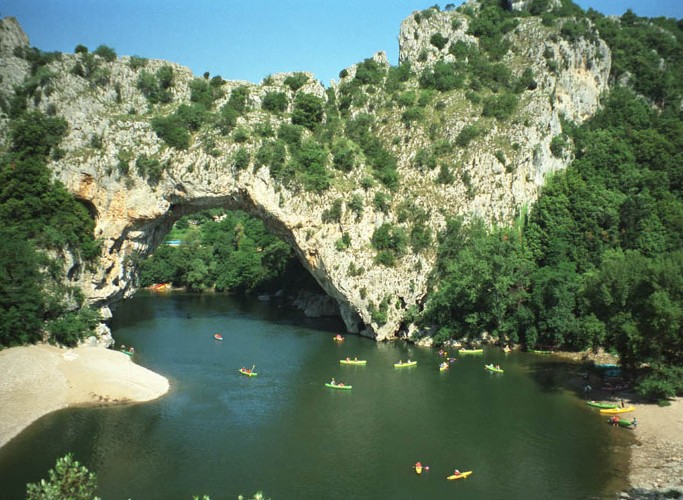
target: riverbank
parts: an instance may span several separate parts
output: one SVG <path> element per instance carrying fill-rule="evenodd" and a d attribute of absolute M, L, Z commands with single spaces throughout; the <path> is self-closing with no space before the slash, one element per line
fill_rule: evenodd
<path fill-rule="evenodd" d="M 674 398 L 669 406 L 663 406 L 647 403 L 633 391 L 621 391 L 617 393 L 601 390 L 595 383 L 589 397 L 597 401 L 619 403 L 623 400 L 625 405 L 634 405 L 636 409 L 634 413 L 627 413 L 624 417 L 629 420 L 635 416 L 638 421 L 637 429 L 633 431 L 636 443 L 631 446 L 629 463 L 628 480 L 632 490 L 622 495 L 624 499 L 656 498 L 652 492 L 672 489 L 683 490 L 683 398 Z M 618 363 L 618 357 L 603 352 L 589 353 L 556 352 L 554 356 L 580 363 Z M 570 381 L 571 388 L 581 393 L 586 382 L 582 377 L 578 376 Z"/>
<path fill-rule="evenodd" d="M 112 350 L 96 347 L 60 348 L 49 345 L 33 345 L 0 350 L 0 448 L 33 422 L 44 415 L 66 407 L 96 405 L 108 405 L 150 401 L 163 395 L 169 391 L 169 381 L 164 377 L 134 363 L 128 355 Z"/>

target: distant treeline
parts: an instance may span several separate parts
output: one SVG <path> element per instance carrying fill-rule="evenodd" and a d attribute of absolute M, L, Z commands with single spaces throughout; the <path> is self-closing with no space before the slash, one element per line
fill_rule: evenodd
<path fill-rule="evenodd" d="M 156 250 L 153 255 L 139 263 L 139 285 L 145 287 L 157 283 L 168 283 L 194 291 L 210 289 L 235 293 L 254 293 L 275 291 L 295 282 L 301 283 L 311 279 L 301 267 L 289 245 L 269 232 L 261 220 L 251 217 L 240 211 L 211 210 L 184 217 L 176 223 L 170 237 L 181 240 L 178 246 L 163 245 Z"/>

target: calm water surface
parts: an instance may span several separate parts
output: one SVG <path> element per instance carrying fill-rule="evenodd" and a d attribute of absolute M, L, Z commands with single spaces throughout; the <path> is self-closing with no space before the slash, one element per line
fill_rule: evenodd
<path fill-rule="evenodd" d="M 103 499 L 187 499 L 207 493 L 213 499 L 228 499 L 262 490 L 272 499 L 353 498 L 569 499 L 602 498 L 622 486 L 623 458 L 609 453 L 619 435 L 574 395 L 558 388 L 568 369 L 543 356 L 487 350 L 483 356 L 460 356 L 447 372 L 439 373 L 437 351 L 399 343 L 382 344 L 350 335 L 341 345 L 331 340 L 340 325 L 311 323 L 272 304 L 217 295 L 139 295 L 120 306 L 111 328 L 117 341 L 136 347 L 135 361 L 171 379 L 171 393 L 155 402 L 114 408 L 67 409 L 42 418 L 0 451 L 0 499 L 24 498 L 25 484 L 45 477 L 57 458 L 70 451 L 98 476 L 99 494 Z M 351 391 L 334 391 L 323 386 L 332 377 L 354 386 Z M 454 468 L 475 471 L 467 480 L 445 481 Z M 340 366 L 339 359 L 349 356 L 367 360 L 367 367 Z M 506 373 L 493 375 L 483 369 L 484 362 L 499 363 Z M 411 357 L 418 367 L 396 370 L 392 363 Z M 239 367 L 255 365 L 258 377 L 248 378 L 238 373 Z M 418 478 L 411 466 L 418 460 L 431 469 Z M 223 342 L 212 340 L 215 332 L 223 334 Z"/>

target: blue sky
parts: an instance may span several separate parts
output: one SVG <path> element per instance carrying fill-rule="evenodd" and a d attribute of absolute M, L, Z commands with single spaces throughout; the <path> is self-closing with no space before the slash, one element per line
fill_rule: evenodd
<path fill-rule="evenodd" d="M 114 48 L 118 55 L 136 55 L 169 60 L 187 66 L 198 76 L 208 70 L 212 76 L 219 75 L 226 79 L 260 82 L 267 74 L 288 71 L 310 71 L 327 86 L 343 69 L 382 50 L 386 52 L 392 65 L 398 62 L 398 34 L 401 21 L 413 12 L 434 5 L 436 1 L 401 0 L 84 0 L 3 0 L 0 6 L 0 17 L 12 16 L 18 19 L 33 46 L 45 51 L 73 52 L 76 45 L 83 44 L 92 50 L 102 43 Z M 629 8 L 641 16 L 683 18 L 683 0 L 574 0 L 584 9 L 591 7 L 602 13 L 622 15 Z"/>

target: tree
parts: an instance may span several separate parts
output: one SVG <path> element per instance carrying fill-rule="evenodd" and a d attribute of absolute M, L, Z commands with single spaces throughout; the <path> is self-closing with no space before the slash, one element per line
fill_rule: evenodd
<path fill-rule="evenodd" d="M 117 59 L 117 55 L 114 49 L 105 45 L 100 45 L 92 52 L 96 55 L 100 56 L 108 62 L 112 62 Z"/>
<path fill-rule="evenodd" d="M 286 111 L 289 103 L 287 97 L 284 93 L 280 92 L 267 92 L 262 101 L 262 108 L 265 110 L 277 113 L 280 113 Z"/>
<path fill-rule="evenodd" d="M 291 120 L 293 124 L 304 126 L 310 130 L 313 130 L 322 122 L 324 114 L 323 100 L 313 94 L 301 93 L 295 97 Z"/>
<path fill-rule="evenodd" d="M 94 498 L 94 494 L 97 487 L 97 479 L 95 474 L 90 472 L 85 466 L 74 460 L 72 454 L 70 453 L 58 459 L 54 469 L 49 470 L 49 480 L 42 479 L 39 483 L 28 483 L 27 488 L 27 500 L 60 500 L 64 499 L 81 500 L 90 500 Z"/>

